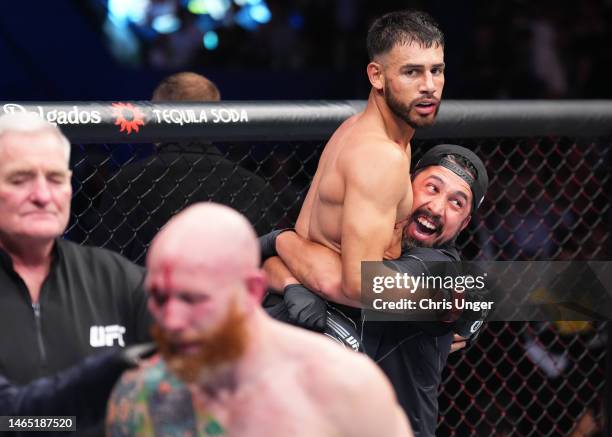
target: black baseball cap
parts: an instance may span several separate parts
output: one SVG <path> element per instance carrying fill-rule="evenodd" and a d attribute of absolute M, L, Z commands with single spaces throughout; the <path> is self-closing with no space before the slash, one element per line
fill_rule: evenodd
<path fill-rule="evenodd" d="M 469 185 L 472 192 L 472 211 L 475 211 L 481 204 L 488 188 L 489 180 L 484 164 L 480 158 L 473 152 L 465 147 L 449 144 L 443 144 L 435 146 L 426 152 L 417 163 L 413 171 L 415 174 L 420 170 L 430 166 L 437 165 L 444 167 L 451 171 L 461 178 Z M 447 155 L 458 155 L 470 162 L 474 167 L 477 173 L 475 177 L 464 169 L 461 165 L 448 158 Z"/>

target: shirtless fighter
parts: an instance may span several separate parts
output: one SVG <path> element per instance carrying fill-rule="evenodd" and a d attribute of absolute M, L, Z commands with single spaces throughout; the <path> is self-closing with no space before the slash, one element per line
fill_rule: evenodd
<path fill-rule="evenodd" d="M 170 220 L 155 238 L 148 253 L 146 286 L 150 294 L 149 305 L 157 323 L 154 333 L 162 356 L 146 361 L 139 370 L 125 374 L 114 390 L 108 409 L 107 428 L 109 436 L 137 435 L 264 436 L 401 436 L 412 435 L 409 425 L 394 396 L 391 386 L 382 373 L 368 358 L 337 347 L 322 336 L 272 320 L 259 306 L 266 285 L 263 273 L 259 268 L 259 246 L 252 228 L 244 217 L 227 207 L 210 203 L 193 205 Z"/>
<path fill-rule="evenodd" d="M 308 240 L 319 243 L 341 254 L 342 262 L 342 295 L 337 303 L 359 307 L 361 261 L 378 261 L 399 258 L 401 251 L 402 228 L 412 209 L 412 193 L 410 177 L 411 142 L 415 129 L 431 125 L 437 114 L 444 84 L 444 37 L 438 26 L 429 15 L 422 12 L 401 11 L 386 14 L 375 21 L 368 32 L 367 45 L 370 61 L 367 67 L 367 74 L 372 87 L 365 110 L 344 122 L 333 135 L 325 147 L 316 172 L 296 223 L 296 232 Z"/>

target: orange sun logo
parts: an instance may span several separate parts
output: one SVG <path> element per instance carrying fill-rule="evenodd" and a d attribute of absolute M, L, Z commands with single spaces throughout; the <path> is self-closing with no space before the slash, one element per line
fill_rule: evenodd
<path fill-rule="evenodd" d="M 144 125 L 144 115 L 139 108 L 129 103 L 113 103 L 113 115 L 116 118 L 115 125 L 120 125 L 120 132 L 126 131 L 128 135 L 132 133 L 132 130 L 139 133 L 139 127 Z"/>

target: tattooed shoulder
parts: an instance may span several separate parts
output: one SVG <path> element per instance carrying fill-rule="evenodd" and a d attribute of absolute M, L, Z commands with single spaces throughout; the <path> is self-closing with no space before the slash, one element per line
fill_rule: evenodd
<path fill-rule="evenodd" d="M 155 365 L 145 367 L 125 372 L 114 388 L 107 409 L 107 417 L 106 421 L 107 435 L 114 437 L 127 436 L 150 435 L 152 430 L 147 404 L 147 383 L 148 375 L 155 367 Z"/>

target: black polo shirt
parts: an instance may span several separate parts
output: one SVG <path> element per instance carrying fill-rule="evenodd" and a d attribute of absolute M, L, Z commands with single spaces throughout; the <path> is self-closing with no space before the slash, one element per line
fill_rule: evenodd
<path fill-rule="evenodd" d="M 54 247 L 50 272 L 42 286 L 38 305 L 33 305 L 26 284 L 14 270 L 11 257 L 0 249 L 0 373 L 16 384 L 24 384 L 39 377 L 53 374 L 74 364 L 91 354 L 112 347 L 123 346 L 148 340 L 151 321 L 146 305 L 146 296 L 142 288 L 144 269 L 113 252 L 103 249 L 83 246 L 58 238 Z"/>

